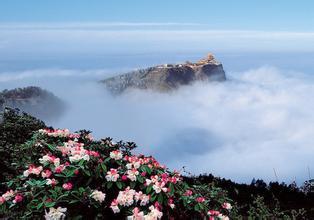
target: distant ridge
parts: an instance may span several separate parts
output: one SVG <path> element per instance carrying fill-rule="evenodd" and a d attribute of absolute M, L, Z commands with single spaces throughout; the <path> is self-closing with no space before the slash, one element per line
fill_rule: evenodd
<path fill-rule="evenodd" d="M 188 62 L 181 64 L 165 64 L 138 70 L 106 79 L 100 82 L 104 83 L 108 90 L 115 94 L 119 94 L 123 92 L 128 89 L 134 88 L 141 89 L 149 89 L 162 92 L 166 92 L 171 90 L 176 89 L 182 85 L 188 85 L 196 81 L 222 81 L 226 80 L 225 72 L 221 63 L 217 61 L 213 55 L 209 53 L 206 58 L 200 60 L 194 63 Z"/>
<path fill-rule="evenodd" d="M 21 109 L 20 110 L 31 114 L 42 119 L 49 119 L 53 118 L 58 117 L 63 113 L 65 107 L 64 103 L 60 99 L 50 92 L 43 89 L 39 87 L 33 86 L 28 86 L 30 87 L 18 88 L 10 90 L 3 90 L 0 94 L 0 112 L 6 107 L 15 108 Z"/>

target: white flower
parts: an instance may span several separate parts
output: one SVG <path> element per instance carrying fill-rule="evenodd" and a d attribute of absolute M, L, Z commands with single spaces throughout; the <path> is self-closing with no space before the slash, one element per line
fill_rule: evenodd
<path fill-rule="evenodd" d="M 23 176 L 28 177 L 29 176 L 29 172 L 30 171 L 26 170 L 23 172 Z"/>
<path fill-rule="evenodd" d="M 121 160 L 123 156 L 121 152 L 118 150 L 110 152 L 110 158 L 117 160 Z"/>
<path fill-rule="evenodd" d="M 139 208 L 135 207 L 133 210 L 133 214 L 132 216 L 128 216 L 127 219 L 130 220 L 144 220 L 144 212 L 139 210 Z"/>
<path fill-rule="evenodd" d="M 136 181 L 137 177 L 138 174 L 139 176 L 139 172 L 135 169 L 131 169 L 133 170 L 128 170 L 127 173 L 127 177 L 132 181 Z"/>
<path fill-rule="evenodd" d="M 150 211 L 146 216 L 145 214 L 145 220 L 154 220 L 161 219 L 163 215 L 163 213 L 158 210 L 158 209 L 153 206 L 151 206 L 149 207 Z"/>
<path fill-rule="evenodd" d="M 146 179 L 146 184 L 147 186 L 151 184 L 152 182 L 150 179 Z"/>
<path fill-rule="evenodd" d="M 105 200 L 106 194 L 100 191 L 96 190 L 94 190 L 91 195 L 92 198 L 97 201 L 101 203 Z"/>
<path fill-rule="evenodd" d="M 10 190 L 8 191 L 1 196 L 7 201 L 8 200 L 9 200 L 14 197 L 15 193 L 13 190 Z"/>
<path fill-rule="evenodd" d="M 142 164 L 138 161 L 132 163 L 128 163 L 126 166 L 128 170 L 129 168 L 129 170 L 133 168 L 136 169 L 138 169 L 141 165 Z"/>
<path fill-rule="evenodd" d="M 30 174 L 39 175 L 43 169 L 43 168 L 42 166 L 36 167 L 32 165 L 30 166 L 29 167 L 27 171 L 26 169 L 23 173 L 23 176 L 28 177 Z"/>
<path fill-rule="evenodd" d="M 116 199 L 114 200 L 113 200 L 110 207 L 114 213 L 119 213 L 120 211 L 119 207 L 118 206 L 118 200 Z"/>
<path fill-rule="evenodd" d="M 106 179 L 107 181 L 111 181 L 116 182 L 119 177 L 119 175 L 117 169 L 112 169 L 111 167 L 110 171 L 107 172 Z"/>
<path fill-rule="evenodd" d="M 43 157 L 39 159 L 39 161 L 41 164 L 48 163 L 50 160 L 50 156 L 48 155 L 47 155 L 43 156 Z"/>
<path fill-rule="evenodd" d="M 47 185 L 56 185 L 56 181 L 53 177 L 53 179 L 49 179 L 48 177 L 46 184 Z"/>
<path fill-rule="evenodd" d="M 51 209 L 50 207 L 48 214 L 46 210 L 45 211 L 45 216 L 44 216 L 46 220 L 61 220 L 65 219 L 65 212 L 68 210 L 65 208 L 59 207 L 56 209 L 52 207 Z"/>
<path fill-rule="evenodd" d="M 232 207 L 230 203 L 226 202 L 225 203 L 224 202 L 222 206 L 224 209 L 231 210 L 232 208 Z"/>
<path fill-rule="evenodd" d="M 166 192 L 167 192 L 168 189 L 165 187 L 164 188 L 165 184 L 164 182 L 157 182 L 153 185 L 153 189 L 154 189 L 156 193 L 160 193 L 161 191 Z"/>
<path fill-rule="evenodd" d="M 132 165 L 133 164 L 129 163 L 126 165 L 127 169 L 132 169 Z"/>
<path fill-rule="evenodd" d="M 84 160 L 89 161 L 90 158 L 89 155 L 85 155 L 81 156 L 80 154 L 75 154 L 74 156 L 70 156 L 69 158 L 70 162 L 75 162 L 79 161 L 83 159 Z"/>
<path fill-rule="evenodd" d="M 136 192 L 134 191 L 136 190 L 131 189 L 128 187 L 124 190 L 126 191 L 120 191 L 118 195 L 117 200 L 118 204 L 122 206 L 131 206 L 134 202 L 134 196 Z"/>
<path fill-rule="evenodd" d="M 220 213 L 217 217 L 219 218 L 217 219 L 224 220 L 229 220 L 229 217 L 221 214 Z"/>
<path fill-rule="evenodd" d="M 59 166 L 60 164 L 60 159 L 53 156 L 45 155 L 43 157 L 39 159 L 39 161 L 41 164 L 52 163 L 56 166 Z"/>
<path fill-rule="evenodd" d="M 149 202 L 150 196 L 142 193 L 140 190 L 139 192 L 135 193 L 135 199 L 136 201 L 140 201 L 140 205 L 143 206 L 147 205 Z"/>

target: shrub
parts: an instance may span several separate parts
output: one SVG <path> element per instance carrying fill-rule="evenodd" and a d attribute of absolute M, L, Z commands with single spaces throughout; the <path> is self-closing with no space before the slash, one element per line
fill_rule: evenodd
<path fill-rule="evenodd" d="M 0 198 L 0 212 L 3 217 L 7 217 L 32 219 L 37 218 L 56 219 L 73 218 L 78 219 L 121 218 L 125 219 L 128 215 L 130 219 L 158 219 L 162 218 L 169 219 L 187 218 L 202 219 L 207 215 L 211 219 L 227 219 L 231 209 L 230 201 L 226 197 L 226 192 L 211 185 L 188 185 L 176 171 L 172 172 L 158 162 L 152 157 L 131 154 L 136 145 L 134 143 L 114 142 L 109 138 L 98 141 L 93 140 L 89 132 L 83 131 L 76 133 L 71 133 L 67 130 L 46 130 L 41 129 L 24 145 L 24 149 L 28 151 L 27 157 L 17 163 L 17 167 L 25 167 L 23 173 L 7 182 L 7 190 Z M 32 161 L 27 166 L 25 161 Z"/>
<path fill-rule="evenodd" d="M 25 113 L 20 113 L 19 109 L 14 109 L 6 108 L 0 115 L 0 171 L 1 169 L 0 180 L 1 182 L 5 181 L 9 178 L 18 175 L 16 165 L 15 163 L 21 159 L 25 153 L 21 146 L 25 142 L 33 136 L 33 132 L 46 127 L 43 122 Z"/>

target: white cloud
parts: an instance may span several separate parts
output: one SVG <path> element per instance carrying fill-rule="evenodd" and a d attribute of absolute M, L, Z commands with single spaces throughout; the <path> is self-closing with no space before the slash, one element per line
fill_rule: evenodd
<path fill-rule="evenodd" d="M 314 138 L 314 116 L 313 112 L 314 104 L 314 78 L 300 74 L 283 72 L 275 68 L 267 67 L 256 69 L 241 73 L 228 73 L 229 80 L 224 83 L 196 84 L 189 87 L 184 87 L 171 94 L 161 94 L 145 91 L 134 91 L 115 98 L 107 94 L 102 85 L 98 84 L 91 80 L 85 80 L 90 76 L 101 76 L 93 71 L 73 71 L 67 74 L 68 71 L 55 71 L 55 77 L 50 77 L 48 81 L 44 73 L 42 78 L 36 73 L 33 82 L 50 90 L 67 101 L 69 108 L 67 112 L 60 121 L 51 122 L 54 126 L 67 127 L 73 130 L 84 128 L 93 130 L 97 137 L 110 136 L 119 139 L 135 141 L 140 145 L 138 151 L 154 155 L 172 168 L 180 168 L 186 165 L 188 170 L 195 173 L 208 172 L 224 177 L 239 181 L 250 181 L 253 177 L 268 180 L 275 180 L 272 169 L 275 168 L 280 181 L 291 181 L 296 177 L 299 183 L 307 178 L 306 166 L 314 170 Z M 5 85 L 14 81 L 7 81 Z"/>
<path fill-rule="evenodd" d="M 116 28 L 145 28 L 150 27 L 154 28 L 159 27 L 188 27 L 199 26 L 201 27 L 206 25 L 198 23 L 176 22 L 81 22 L 53 23 L 54 22 L 47 23 L 43 23 L 39 22 L 35 23 L 16 23 L 12 22 L 10 23 L 0 23 L 0 29 L 7 30 L 50 30 L 48 29 L 57 30 L 69 29 L 74 30 L 87 30 L 92 29 L 99 30 L 97 29 Z"/>
<path fill-rule="evenodd" d="M 290 32 L 268 31 L 223 30 L 212 30 L 203 25 L 178 23 L 106 23 L 104 24 L 46 24 L 30 25 L 24 24 L 8 25 L 0 24 L 0 42 L 5 41 L 6 43 L 0 52 L 0 57 L 6 57 L 17 56 L 17 54 L 31 54 L 38 57 L 50 55 L 58 56 L 62 56 L 66 55 L 75 57 L 78 54 L 98 54 L 134 52 L 138 53 L 165 52 L 170 50 L 183 51 L 198 51 L 202 50 L 221 51 L 256 51 L 303 52 L 314 51 L 314 32 Z"/>

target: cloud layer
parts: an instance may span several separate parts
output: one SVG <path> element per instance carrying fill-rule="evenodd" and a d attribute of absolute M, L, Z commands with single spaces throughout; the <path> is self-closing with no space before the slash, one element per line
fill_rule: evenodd
<path fill-rule="evenodd" d="M 137 142 L 140 146 L 138 151 L 153 155 L 172 168 L 180 169 L 183 165 L 192 173 L 200 173 L 207 172 L 238 181 L 250 181 L 253 177 L 268 180 L 275 180 L 273 169 L 277 172 L 280 181 L 291 181 L 296 178 L 299 183 L 307 178 L 307 166 L 314 170 L 314 138 L 314 115 L 312 111 L 314 107 L 314 80 L 310 76 L 289 72 L 283 72 L 273 67 L 263 67 L 239 73 L 228 73 L 229 80 L 224 83 L 197 84 L 185 87 L 171 94 L 161 94 L 150 91 L 141 91 L 135 90 L 118 97 L 112 97 L 94 80 L 104 77 L 105 71 L 91 71 L 41 70 L 43 78 L 35 72 L 29 71 L 28 78 L 23 78 L 23 83 L 27 84 L 31 83 L 39 85 L 52 91 L 68 103 L 68 110 L 59 121 L 49 121 L 53 126 L 62 127 L 68 127 L 73 130 L 84 128 L 93 130 L 97 137 L 111 136 L 118 140 L 123 139 Z M 6 87 L 20 85 L 19 78 L 13 78 L 5 83 Z M 54 71 L 55 75 L 47 83 L 47 75 Z M 4 78 L 0 73 L 0 79 Z"/>

